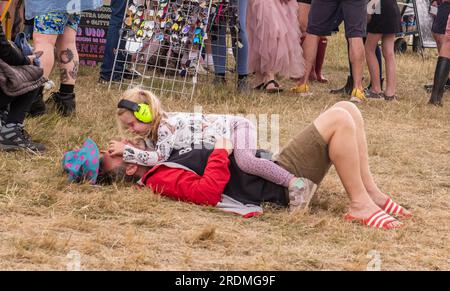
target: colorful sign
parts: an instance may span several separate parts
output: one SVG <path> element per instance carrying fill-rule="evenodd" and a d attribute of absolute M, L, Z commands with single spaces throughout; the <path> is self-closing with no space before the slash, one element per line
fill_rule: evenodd
<path fill-rule="evenodd" d="M 104 6 L 94 11 L 86 11 L 82 13 L 81 22 L 78 29 L 77 36 L 77 48 L 80 59 L 80 64 L 85 65 L 90 65 L 95 66 L 98 62 L 102 62 L 105 50 L 107 33 L 109 25 L 109 21 L 111 16 L 111 10 L 109 6 Z"/>

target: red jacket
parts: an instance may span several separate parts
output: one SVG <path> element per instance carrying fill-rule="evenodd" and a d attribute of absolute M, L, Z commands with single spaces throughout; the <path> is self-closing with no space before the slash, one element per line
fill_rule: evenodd
<path fill-rule="evenodd" d="M 178 168 L 173 168 L 163 165 L 153 167 L 144 177 L 145 185 L 153 189 L 153 191 L 162 195 L 181 201 L 190 202 L 201 205 L 205 205 L 216 206 L 220 201 L 225 187 L 229 181 L 230 177 L 228 152 L 223 149 L 215 149 L 209 157 L 203 176 L 200 176 L 193 172 Z"/>

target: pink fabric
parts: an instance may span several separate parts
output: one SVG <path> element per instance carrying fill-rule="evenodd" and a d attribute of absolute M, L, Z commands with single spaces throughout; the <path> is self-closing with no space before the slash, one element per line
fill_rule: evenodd
<path fill-rule="evenodd" d="M 295 176 L 273 162 L 268 160 L 256 157 L 257 141 L 257 131 L 253 124 L 248 119 L 242 118 L 236 118 L 233 122 L 231 136 L 233 144 L 233 151 L 236 162 L 239 168 L 245 173 L 261 177 L 276 184 L 281 185 L 288 188 L 289 182 Z"/>
<path fill-rule="evenodd" d="M 301 34 L 297 17 L 298 9 L 297 1 L 292 0 L 285 4 L 281 4 L 280 0 L 249 0 L 247 16 L 247 30 L 249 41 L 249 72 L 257 72 L 262 73 L 271 72 L 293 78 L 301 78 L 304 74 L 304 63 L 303 52 L 300 43 Z"/>
<path fill-rule="evenodd" d="M 445 34 L 448 40 L 450 40 L 450 14 L 449 14 L 446 27 L 446 32 Z"/>

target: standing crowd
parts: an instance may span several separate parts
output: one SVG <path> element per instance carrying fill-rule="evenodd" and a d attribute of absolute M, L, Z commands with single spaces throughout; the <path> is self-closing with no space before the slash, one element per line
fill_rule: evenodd
<path fill-rule="evenodd" d="M 396 67 L 394 49 L 395 35 L 401 31 L 401 14 L 396 0 L 331 0 L 232 0 L 231 5 L 238 7 L 237 21 L 240 25 L 239 36 L 240 45 L 235 53 L 238 76 L 236 86 L 239 91 L 259 90 L 269 93 L 279 93 L 285 90 L 280 82 L 281 77 L 295 79 L 296 85 L 289 91 L 302 95 L 312 95 L 311 82 L 328 82 L 322 70 L 326 55 L 327 37 L 339 29 L 340 23 L 344 23 L 346 40 L 348 45 L 349 73 L 346 84 L 343 88 L 329 91 L 335 94 L 348 94 L 350 102 L 361 103 L 368 98 L 390 100 L 396 99 Z M 80 62 L 77 50 L 76 39 L 81 10 L 95 9 L 104 4 L 102 0 L 84 1 L 77 13 L 67 12 L 67 1 L 61 1 L 57 7 L 47 7 L 51 1 L 13 0 L 18 15 L 26 14 L 27 18 L 33 18 L 33 48 L 27 44 L 30 28 L 29 22 L 24 22 L 26 29 L 13 27 L 14 44 L 8 41 L 2 25 L 0 35 L 0 59 L 13 70 L 25 69 L 34 73 L 22 77 L 36 84 L 48 79 L 57 61 L 60 74 L 60 88 L 44 101 L 44 90 L 49 84 L 31 86 L 19 96 L 13 95 L 2 87 L 0 109 L 0 144 L 3 149 L 9 150 L 23 148 L 39 150 L 45 147 L 32 141 L 22 126 L 26 114 L 33 116 L 44 114 L 50 106 L 63 116 L 70 116 L 76 108 L 75 86 Z M 439 53 L 433 84 L 425 87 L 431 92 L 430 104 L 441 105 L 444 91 L 450 88 L 450 48 L 448 19 L 450 12 L 450 0 L 431 1 L 430 13 L 436 14 L 432 29 Z M 103 83 L 123 77 L 132 78 L 134 74 L 125 67 L 125 62 L 120 55 L 114 62 L 118 44 L 121 49 L 126 45 L 119 40 L 122 24 L 127 7 L 127 1 L 111 0 L 110 5 L 112 10 L 104 58 L 100 71 L 99 82 Z M 226 51 L 226 29 L 221 30 L 218 37 L 208 40 L 208 60 L 213 63 L 217 84 L 225 83 Z M 363 76 L 366 61 L 370 76 L 370 85 L 364 89 Z M 5 81 L 17 76 L 3 70 L 2 76 Z M 255 83 L 250 85 L 247 78 L 251 74 L 255 76 Z M 125 72 L 120 76 L 113 76 L 114 72 Z M 383 74 L 383 57 L 385 65 L 385 78 Z"/>

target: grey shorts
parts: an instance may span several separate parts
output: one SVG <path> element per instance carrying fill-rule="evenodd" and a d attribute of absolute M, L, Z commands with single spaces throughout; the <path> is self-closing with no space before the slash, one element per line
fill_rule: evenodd
<path fill-rule="evenodd" d="M 319 36 L 325 36 L 330 35 L 341 22 L 344 21 L 345 29 L 345 34 L 347 38 L 366 37 L 367 15 L 367 0 L 314 0 L 311 5 L 308 22 L 307 33 Z"/>
<path fill-rule="evenodd" d="M 445 34 L 446 32 L 447 23 L 448 17 L 450 13 L 450 3 L 446 2 L 443 2 L 438 8 L 438 12 L 434 20 L 432 27 L 432 32 L 438 34 Z"/>

